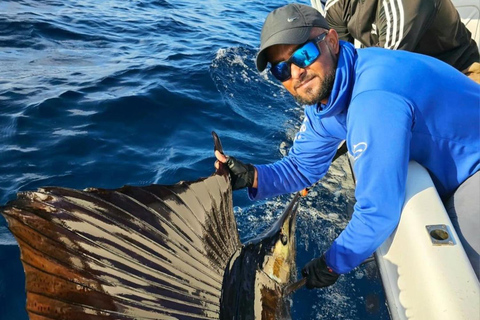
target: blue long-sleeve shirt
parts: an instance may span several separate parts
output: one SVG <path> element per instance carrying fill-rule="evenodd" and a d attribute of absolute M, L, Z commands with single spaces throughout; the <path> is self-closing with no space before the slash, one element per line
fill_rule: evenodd
<path fill-rule="evenodd" d="M 305 118 L 288 156 L 272 164 L 256 166 L 258 173 L 258 189 L 249 189 L 250 199 L 260 199 L 298 191 L 313 184 L 325 175 L 340 142 L 346 140 L 349 152 L 354 160 L 353 168 L 357 182 L 355 195 L 356 203 L 351 221 L 326 252 L 327 264 L 338 273 L 347 273 L 372 254 L 397 226 L 405 197 L 405 186 L 409 160 L 414 160 L 427 168 L 441 197 L 446 198 L 466 179 L 480 169 L 480 86 L 452 67 L 431 57 L 403 51 L 389 51 L 379 48 L 356 49 L 351 45 L 342 41 L 333 91 L 326 105 L 314 105 L 305 107 Z"/>

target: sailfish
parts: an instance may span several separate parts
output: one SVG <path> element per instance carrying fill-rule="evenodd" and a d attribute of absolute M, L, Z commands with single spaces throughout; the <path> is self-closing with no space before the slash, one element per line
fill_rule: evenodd
<path fill-rule="evenodd" d="M 126 186 L 116 189 L 91 188 L 80 190 L 58 187 L 44 187 L 34 191 L 19 192 L 15 198 L 0 209 L 19 245 L 26 278 L 26 309 L 31 320 L 61 319 L 129 319 L 290 319 L 290 299 L 284 289 L 295 281 L 295 224 L 299 195 L 295 195 L 284 211 L 270 228 L 256 238 L 242 245 L 240 241 L 233 209 L 231 184 L 228 169 L 221 163 L 211 176 L 193 181 L 182 181 L 172 185 Z M 215 149 L 224 152 L 217 135 L 213 132 Z"/>

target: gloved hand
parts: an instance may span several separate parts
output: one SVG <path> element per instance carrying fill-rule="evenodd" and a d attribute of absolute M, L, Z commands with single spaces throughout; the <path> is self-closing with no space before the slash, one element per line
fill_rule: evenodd
<path fill-rule="evenodd" d="M 249 164 L 245 164 L 239 160 L 233 157 L 227 155 L 227 159 L 226 163 L 229 169 L 231 178 L 232 189 L 235 190 L 253 186 L 255 174 L 255 169 L 253 165 Z"/>
<path fill-rule="evenodd" d="M 302 270 L 302 275 L 306 280 L 306 287 L 309 289 L 326 287 L 331 285 L 335 283 L 338 279 L 339 275 L 329 268 L 326 263 L 325 256 L 323 255 L 320 257 L 312 260 L 306 264 Z"/>

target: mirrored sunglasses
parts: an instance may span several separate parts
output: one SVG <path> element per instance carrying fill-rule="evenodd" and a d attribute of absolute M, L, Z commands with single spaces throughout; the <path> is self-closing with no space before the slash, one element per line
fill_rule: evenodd
<path fill-rule="evenodd" d="M 275 78 L 282 82 L 284 82 L 291 78 L 291 65 L 292 63 L 301 68 L 305 68 L 311 65 L 321 55 L 321 51 L 318 43 L 324 40 L 327 34 L 328 33 L 324 33 L 309 41 L 304 44 L 293 53 L 288 60 L 273 64 L 270 69 L 271 72 Z"/>

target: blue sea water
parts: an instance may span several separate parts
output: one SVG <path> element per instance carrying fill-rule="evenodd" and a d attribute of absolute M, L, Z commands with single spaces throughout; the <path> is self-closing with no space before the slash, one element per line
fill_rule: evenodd
<path fill-rule="evenodd" d="M 286 153 L 301 122 L 302 110 L 282 87 L 267 74 L 259 74 L 253 66 L 262 23 L 269 11 L 290 1 L 242 1 L 88 0 L 80 1 L 62 0 L 1 0 L 0 9 L 0 205 L 15 197 L 16 192 L 51 185 L 75 188 L 97 187 L 114 188 L 126 185 L 168 184 L 211 175 L 214 159 L 211 131 L 215 130 L 222 140 L 226 152 L 247 162 L 261 164 L 279 159 Z M 353 200 L 353 188 L 345 158 L 341 160 L 302 202 L 298 219 L 297 240 L 298 244 L 297 269 L 323 252 L 347 224 Z M 369 263 L 340 278 L 335 285 L 326 289 L 310 291 L 302 289 L 293 294 L 293 319 L 389 319 L 382 286 L 374 263 Z M 28 320 L 25 308 L 25 278 L 16 241 L 8 230 L 6 220 L 0 216 L 0 320 Z M 244 190 L 234 193 L 235 212 L 242 241 L 248 240 L 267 228 L 289 199 L 289 195 L 257 202 L 248 201 Z"/>

